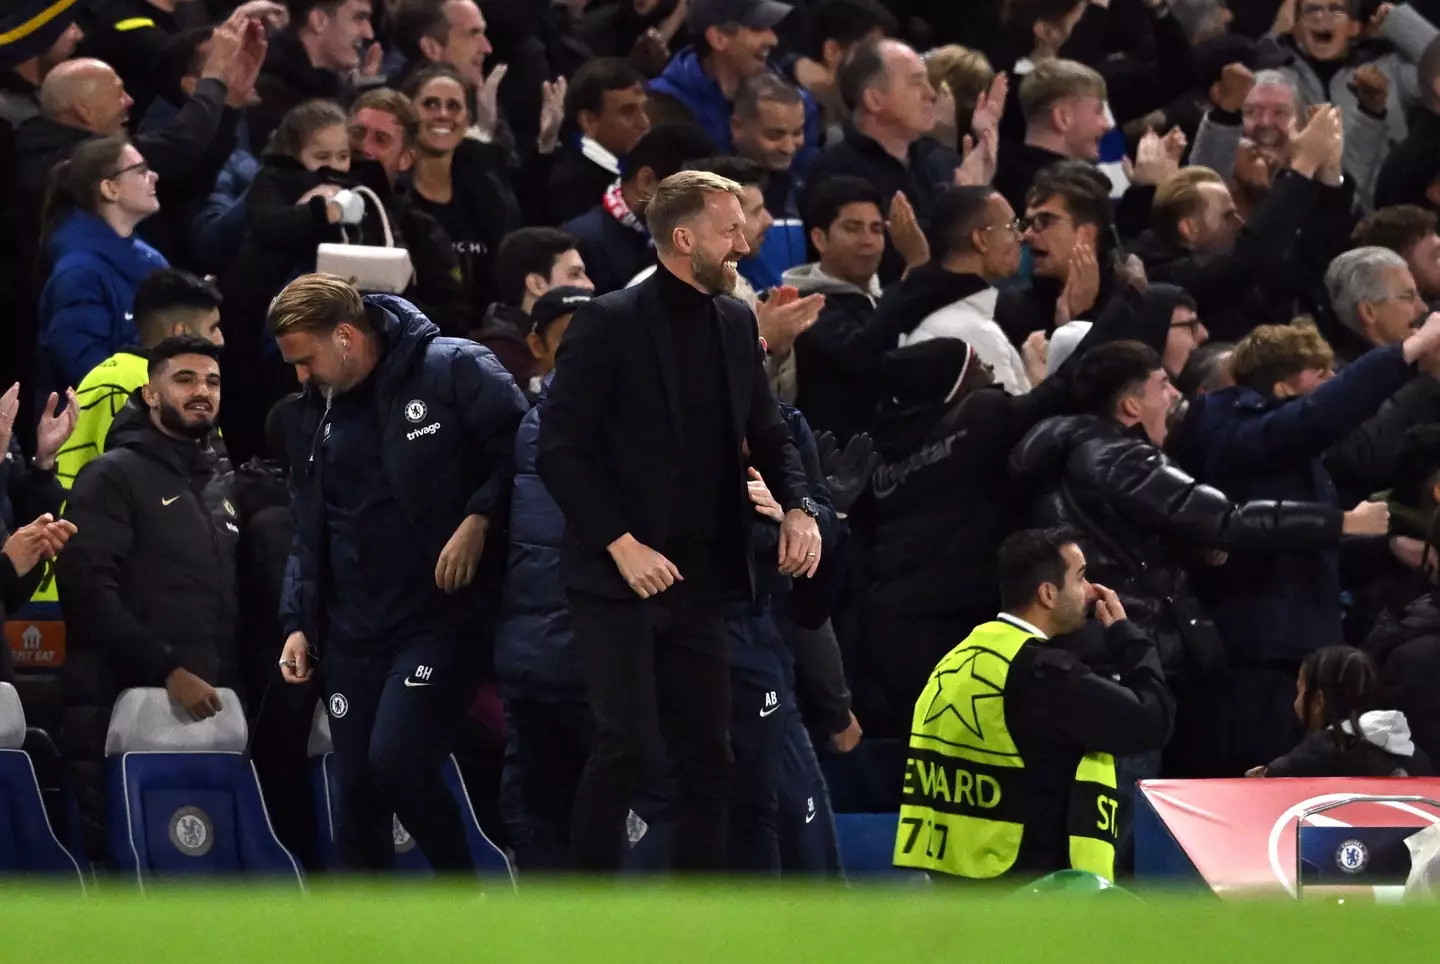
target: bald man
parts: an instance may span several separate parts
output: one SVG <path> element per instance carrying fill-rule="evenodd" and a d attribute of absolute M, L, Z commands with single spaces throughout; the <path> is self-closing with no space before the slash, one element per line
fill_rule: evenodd
<path fill-rule="evenodd" d="M 145 225 L 146 238 L 168 256 L 176 254 L 168 221 L 193 215 L 193 206 L 203 201 L 236 143 L 237 106 L 253 90 L 254 76 L 263 57 L 263 30 L 258 23 L 260 51 L 252 72 L 241 68 L 242 41 L 236 38 L 229 43 L 212 42 L 199 84 L 168 125 L 136 133 L 132 139 L 152 170 L 158 172 L 161 214 Z M 87 138 L 124 133 L 130 125 L 133 102 L 118 74 L 105 62 L 88 57 L 63 62 L 49 71 L 40 88 L 41 116 L 27 121 L 15 132 L 14 145 L 13 207 L 26 264 L 33 264 L 39 251 L 41 206 L 51 170 Z"/>
<path fill-rule="evenodd" d="M 40 106 L 43 115 L 65 126 L 103 136 L 119 134 L 125 131 L 130 109 L 134 103 L 117 73 L 103 61 L 92 59 L 74 59 L 56 66 L 45 78 L 40 90 Z"/>

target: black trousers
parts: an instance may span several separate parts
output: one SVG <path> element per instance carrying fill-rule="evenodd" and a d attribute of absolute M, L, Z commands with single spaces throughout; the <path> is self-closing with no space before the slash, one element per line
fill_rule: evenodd
<path fill-rule="evenodd" d="M 502 810 L 509 804 L 506 815 L 520 872 L 571 870 L 571 832 L 576 794 L 590 753 L 594 724 L 589 707 L 582 703 L 513 699 L 506 702 L 510 747 L 507 751 L 502 796 L 508 791 L 514 793 L 508 800 L 502 799 Z"/>
<path fill-rule="evenodd" d="M 458 653 L 454 641 L 433 639 L 416 643 L 396 652 L 367 655 L 328 653 L 322 665 L 339 786 L 336 844 L 340 865 L 347 870 L 387 871 L 394 863 L 393 813 L 438 874 L 470 873 L 474 868 L 459 807 L 442 778 L 442 767 L 454 745 L 456 732 L 476 685 L 474 669 Z"/>
<path fill-rule="evenodd" d="M 670 863 L 673 870 L 720 871 L 726 864 L 731 756 L 729 734 L 731 696 L 725 625 L 721 605 L 701 602 L 681 584 L 652 599 L 614 600 L 570 590 L 569 605 L 575 640 L 584 661 L 595 726 L 594 742 L 575 799 L 571 846 L 576 870 L 612 874 L 620 871 L 624 850 L 626 821 L 634 794 L 644 778 L 658 776 L 666 756 L 671 761 L 677 799 Z"/>

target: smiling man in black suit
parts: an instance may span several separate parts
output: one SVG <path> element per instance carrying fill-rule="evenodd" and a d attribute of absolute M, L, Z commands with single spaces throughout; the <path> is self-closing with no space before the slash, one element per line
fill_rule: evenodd
<path fill-rule="evenodd" d="M 577 869 L 610 873 L 620 868 L 630 799 L 663 738 L 678 790 L 671 865 L 680 870 L 720 870 L 725 864 L 730 757 L 728 730 L 730 694 L 723 616 L 725 605 L 753 598 L 745 449 L 785 510 L 777 565 L 784 574 L 812 576 L 819 563 L 820 539 L 801 461 L 766 380 L 756 318 L 749 308 L 731 297 L 738 260 L 746 255 L 739 185 L 714 174 L 686 171 L 661 181 L 645 212 L 660 264 L 650 280 L 596 299 L 576 312 L 559 353 L 540 431 L 537 469 L 568 521 L 562 560 L 575 636 L 585 663 L 597 735 L 575 802 L 572 847 Z"/>

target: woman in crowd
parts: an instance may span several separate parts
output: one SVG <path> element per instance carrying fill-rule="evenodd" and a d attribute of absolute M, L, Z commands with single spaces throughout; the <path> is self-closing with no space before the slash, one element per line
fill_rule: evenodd
<path fill-rule="evenodd" d="M 123 137 L 99 138 L 82 143 L 69 160 L 58 163 L 52 172 L 45 205 L 43 246 L 50 267 L 39 305 L 39 361 L 36 379 L 39 398 L 77 385 L 90 369 L 123 347 L 139 340 L 129 316 L 137 287 L 154 271 L 168 267 L 165 257 L 134 234 L 138 225 L 160 209 L 156 191 L 157 178 L 136 148 Z"/>
<path fill-rule="evenodd" d="M 474 115 L 464 79 L 450 66 L 438 65 L 417 72 L 404 87 L 420 116 L 420 131 L 412 178 L 414 207 L 434 217 L 450 237 L 460 264 L 473 320 L 483 319 L 487 309 L 496 298 L 493 262 L 503 236 L 523 226 L 518 202 L 497 171 L 503 164 L 503 157 L 495 148 L 465 135 Z"/>

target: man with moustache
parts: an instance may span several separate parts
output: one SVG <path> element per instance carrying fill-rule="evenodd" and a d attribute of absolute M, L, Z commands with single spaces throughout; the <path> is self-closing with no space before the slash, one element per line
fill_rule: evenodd
<path fill-rule="evenodd" d="M 104 744 L 115 697 L 129 687 L 164 687 L 177 707 L 193 720 L 208 719 L 223 708 L 217 689 L 237 686 L 235 553 L 240 531 L 233 501 L 233 472 L 216 430 L 220 407 L 220 346 L 188 333 L 163 340 L 149 352 L 148 379 L 116 417 L 108 436 L 107 451 L 80 470 L 70 492 L 64 518 L 75 525 L 75 535 L 57 563 L 57 577 L 68 634 L 68 657 L 64 670 L 65 708 L 60 739 L 80 803 L 86 851 L 95 860 L 105 855 Z"/>
<path fill-rule="evenodd" d="M 575 801 L 571 846 L 576 869 L 609 874 L 620 870 L 630 798 L 653 762 L 662 737 L 677 788 L 671 864 L 678 871 L 717 871 L 726 865 L 730 772 L 730 688 L 724 618 L 728 607 L 753 600 L 755 577 L 751 565 L 747 464 L 756 466 L 784 511 L 777 562 L 781 574 L 812 577 L 820 562 L 820 536 L 799 455 L 769 387 L 755 314 L 732 297 L 738 260 L 748 254 L 739 184 L 711 173 L 686 170 L 660 182 L 645 212 L 660 266 L 645 282 L 595 299 L 577 310 L 560 348 L 541 423 L 536 469 L 567 520 L 562 556 L 572 628 L 584 663 L 597 732 Z"/>

